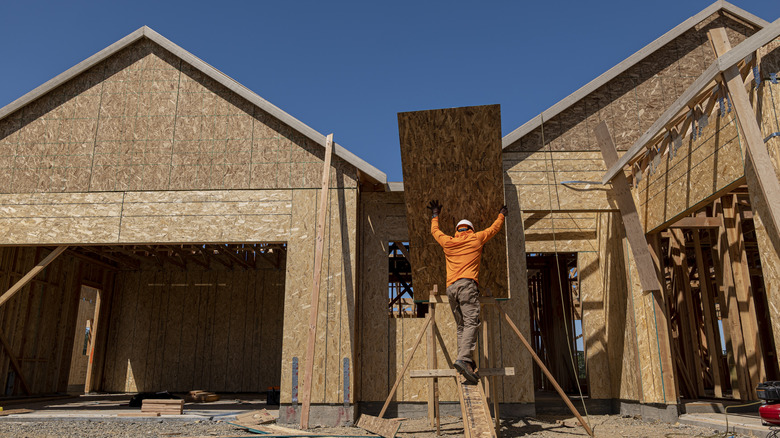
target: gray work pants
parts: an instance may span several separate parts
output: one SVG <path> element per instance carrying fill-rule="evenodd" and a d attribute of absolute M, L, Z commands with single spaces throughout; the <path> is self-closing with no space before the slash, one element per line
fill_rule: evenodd
<path fill-rule="evenodd" d="M 471 356 L 476 347 L 478 332 L 480 321 L 479 317 L 480 311 L 480 306 L 478 298 L 479 294 L 477 283 L 473 280 L 464 278 L 456 281 L 447 287 L 446 291 L 449 301 L 450 306 L 457 324 L 457 340 L 458 354 L 457 359 L 466 362 L 470 362 L 473 366 L 475 363 Z"/>

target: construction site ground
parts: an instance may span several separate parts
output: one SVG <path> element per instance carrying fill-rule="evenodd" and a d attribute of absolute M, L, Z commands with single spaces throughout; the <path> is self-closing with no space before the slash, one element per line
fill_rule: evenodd
<path fill-rule="evenodd" d="M 119 416 L 141 412 L 138 408 L 127 407 L 131 394 L 117 395 L 90 395 L 66 398 L 55 398 L 2 405 L 5 413 L 13 409 L 32 409 L 28 413 L 0 416 L 0 437 L 148 437 L 223 437 L 262 436 L 233 425 L 236 415 L 265 408 L 273 416 L 278 416 L 278 407 L 265 405 L 265 394 L 222 394 L 220 401 L 209 403 L 186 403 L 183 415 L 164 415 L 160 417 L 133 417 Z M 716 413 L 684 414 L 677 424 L 644 421 L 638 418 L 615 415 L 590 415 L 589 420 L 597 437 L 724 437 L 725 427 L 725 416 Z M 571 415 L 539 415 L 533 418 L 501 420 L 501 437 L 539 437 L 588 436 Z M 729 415 L 729 436 L 765 436 L 769 429 L 761 425 L 757 417 L 753 415 Z M 432 438 L 437 436 L 426 418 L 402 419 L 399 437 L 411 437 Z M 307 433 L 321 436 L 372 436 L 368 432 L 355 427 L 314 428 Z M 442 436 L 454 437 L 463 436 L 463 424 L 458 417 L 443 416 L 441 420 Z M 305 436 L 306 432 L 289 430 L 286 436 L 298 434 Z"/>

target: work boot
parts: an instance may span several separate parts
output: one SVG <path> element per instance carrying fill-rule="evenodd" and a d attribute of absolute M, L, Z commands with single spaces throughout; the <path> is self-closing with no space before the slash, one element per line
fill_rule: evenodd
<path fill-rule="evenodd" d="M 472 366 L 468 363 L 457 359 L 454 363 L 454 366 L 458 371 L 469 383 L 474 384 L 478 384 L 478 376 L 474 371 Z"/>

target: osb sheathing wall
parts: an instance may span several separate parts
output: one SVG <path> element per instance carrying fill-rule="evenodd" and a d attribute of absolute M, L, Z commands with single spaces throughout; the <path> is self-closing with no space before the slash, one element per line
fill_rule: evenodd
<path fill-rule="evenodd" d="M 761 259 L 762 276 L 766 293 L 775 345 L 779 345 L 780 339 L 780 230 L 766 229 L 772 227 L 766 202 L 754 188 L 759 186 L 749 159 L 746 160 L 745 173 L 750 191 L 751 206 L 754 213 L 753 217 Z M 780 178 L 780 135 L 775 134 L 780 132 L 780 84 L 774 84 L 766 80 L 773 72 L 780 78 L 780 39 L 771 42 L 758 51 L 761 60 L 759 68 L 763 79 L 757 93 L 757 100 L 760 104 L 759 113 L 763 137 L 767 138 L 773 134 L 777 135 L 765 142 L 769 154 L 775 169 L 777 177 Z"/>
<path fill-rule="evenodd" d="M 591 398 L 616 398 L 654 403 L 675 403 L 665 393 L 661 383 L 651 298 L 641 293 L 634 261 L 624 237 L 617 209 L 609 191 L 598 183 L 606 170 L 593 130 L 602 120 L 606 121 L 619 151 L 628 149 L 639 137 L 707 67 L 715 58 L 707 37 L 707 30 L 724 25 L 733 47 L 757 30 L 729 16 L 714 14 L 557 115 L 504 149 L 505 182 L 508 193 L 513 190 L 517 193 L 525 225 L 526 252 L 578 252 L 581 288 L 583 296 L 583 325 Z M 595 181 L 595 184 L 560 184 L 566 181 Z"/>
<path fill-rule="evenodd" d="M 0 329 L 20 367 L 32 394 L 63 392 L 67 389 L 78 307 L 78 300 L 82 282 L 97 286 L 105 284 L 104 305 L 109 306 L 112 273 L 84 262 L 65 253 L 56 259 L 32 281 L 18 292 L 0 308 Z M 43 248 L 19 247 L 0 248 L 0 287 L 6 290 L 49 254 L 50 250 Z M 9 372 L 14 371 L 6 349 L 0 349 L 0 386 L 5 394 L 8 387 Z M 18 374 L 16 375 L 12 395 L 24 395 Z M 101 337 L 94 341 L 99 344 L 105 341 Z"/>
<path fill-rule="evenodd" d="M 141 40 L 0 121 L 0 192 L 5 193 L 0 200 L 1 244 L 86 243 L 288 242 L 281 386 L 281 402 L 291 402 L 291 358 L 304 360 L 311 277 L 314 255 L 316 202 L 321 179 L 324 148 L 238 96 L 146 38 Z M 331 172 L 327 226 L 316 361 L 312 403 L 341 403 L 343 395 L 343 357 L 351 360 L 354 307 L 357 169 L 334 156 Z"/>
<path fill-rule="evenodd" d="M 109 346 L 102 390 L 118 392 L 137 392 L 165 390 L 186 392 L 196 388 L 224 392 L 261 392 L 272 386 L 280 386 L 285 266 L 275 269 L 264 262 L 258 262 L 262 267 L 255 270 L 188 269 L 184 271 L 152 269 L 119 273 L 110 320 Z"/>
<path fill-rule="evenodd" d="M 383 193 L 362 193 L 361 198 L 361 262 L 360 297 L 359 400 L 364 401 L 384 401 L 409 355 L 424 322 L 424 318 L 388 318 L 388 242 L 409 240 L 403 192 Z M 515 367 L 516 376 L 501 378 L 498 391 L 499 400 L 506 403 L 533 402 L 533 391 L 530 358 L 514 334 L 504 323 L 497 320 L 494 311 L 489 322 L 495 329 L 494 344 L 495 352 L 499 352 L 498 366 Z M 436 321 L 451 359 L 456 357 L 456 326 L 448 304 L 437 307 Z M 394 400 L 406 402 L 422 402 L 427 400 L 427 379 L 411 379 L 407 374 L 401 382 Z M 519 292 L 503 305 L 504 309 L 524 331 L 528 326 L 528 318 L 523 319 L 521 309 L 527 301 L 527 289 L 525 301 L 521 301 Z M 441 401 L 458 401 L 455 385 L 446 378 L 440 381 Z M 413 357 L 410 369 L 427 369 L 426 343 L 422 343 Z M 438 353 L 438 366 L 448 363 L 441 348 Z"/>

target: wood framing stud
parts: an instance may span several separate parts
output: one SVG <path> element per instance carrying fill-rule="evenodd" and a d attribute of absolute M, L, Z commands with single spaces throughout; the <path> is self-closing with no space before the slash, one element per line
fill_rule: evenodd
<path fill-rule="evenodd" d="M 323 253 L 325 220 L 327 208 L 333 138 L 333 134 L 328 134 L 326 141 L 326 145 L 320 202 L 318 215 L 313 280 L 308 339 L 304 367 L 304 380 L 302 390 L 301 428 L 308 429 L 313 377 L 313 366 L 317 328 L 317 322 L 319 306 L 319 294 Z"/>

